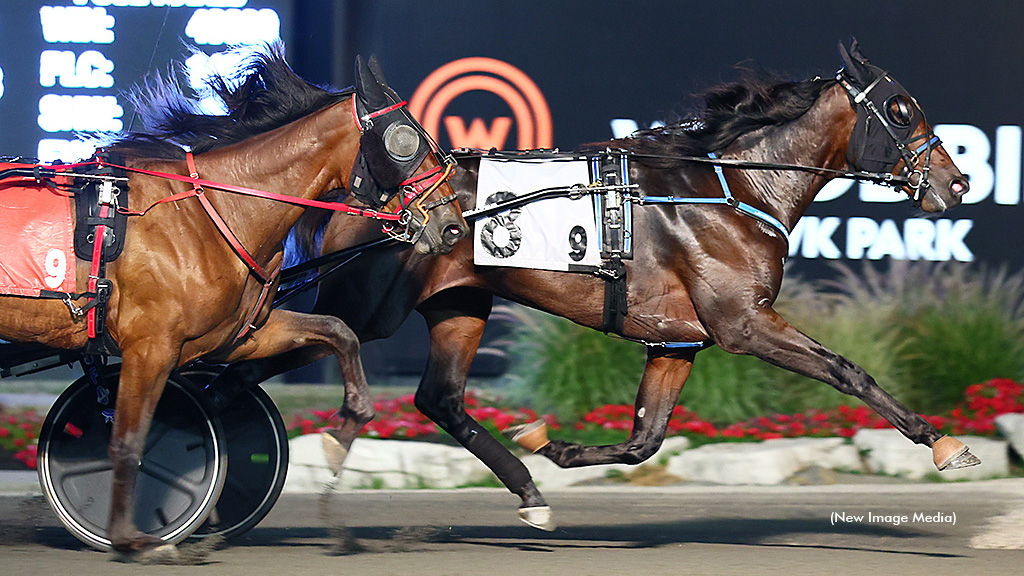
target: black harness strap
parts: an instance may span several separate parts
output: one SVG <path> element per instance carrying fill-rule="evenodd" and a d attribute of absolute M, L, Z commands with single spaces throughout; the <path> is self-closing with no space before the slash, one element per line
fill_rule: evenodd
<path fill-rule="evenodd" d="M 104 262 L 113 261 L 119 256 L 124 247 L 128 216 L 117 210 L 109 210 L 106 217 L 101 217 L 100 188 L 103 181 L 99 178 L 114 179 L 126 179 L 126 173 L 113 167 L 108 163 L 122 165 L 123 159 L 120 155 L 101 149 L 96 155 L 104 163 L 86 166 L 74 173 L 76 183 L 74 195 L 75 201 L 76 222 L 74 234 L 74 248 L 77 257 L 84 260 L 91 260 L 93 256 L 95 230 L 98 225 L 105 226 L 104 245 L 101 254 Z M 128 186 L 120 183 L 117 187 L 118 205 L 128 206 Z M 84 179 L 88 176 L 94 179 Z"/>
<path fill-rule="evenodd" d="M 597 270 L 597 275 L 605 280 L 605 293 L 602 325 L 601 332 L 621 334 L 624 324 L 624 320 L 628 313 L 626 268 L 618 257 L 614 257 Z"/>

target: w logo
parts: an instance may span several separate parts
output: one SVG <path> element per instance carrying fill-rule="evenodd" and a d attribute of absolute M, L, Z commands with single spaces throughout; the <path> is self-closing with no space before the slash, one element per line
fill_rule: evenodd
<path fill-rule="evenodd" d="M 409 110 L 444 147 L 446 141 L 452 148 L 519 149 L 551 148 L 553 140 L 551 114 L 544 96 L 534 82 L 518 68 L 497 59 L 474 57 L 454 61 L 434 71 L 421 83 L 410 100 Z M 480 117 L 473 117 L 468 121 L 462 116 L 444 114 L 456 98 L 472 92 L 488 94 L 501 100 L 509 115 L 497 115 L 488 121 Z"/>

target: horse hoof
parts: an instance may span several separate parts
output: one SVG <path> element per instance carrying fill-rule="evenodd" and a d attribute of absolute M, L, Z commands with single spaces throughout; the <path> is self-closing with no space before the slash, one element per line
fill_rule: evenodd
<path fill-rule="evenodd" d="M 322 445 L 328 468 L 334 476 L 338 476 L 342 472 L 344 463 L 347 457 L 349 451 L 333 433 L 335 431 L 326 431 L 321 434 Z"/>
<path fill-rule="evenodd" d="M 970 452 L 967 446 L 958 440 L 949 436 L 943 436 L 934 443 L 932 447 L 933 451 L 933 460 L 936 466 L 940 471 L 964 468 L 981 464 L 981 460 Z"/>
<path fill-rule="evenodd" d="M 553 531 L 556 527 L 552 517 L 552 512 L 550 506 L 535 506 L 531 507 L 518 508 L 518 511 L 521 521 L 530 526 L 545 531 Z"/>
<path fill-rule="evenodd" d="M 141 551 L 136 554 L 134 559 L 139 563 L 148 564 L 176 565 L 181 563 L 181 556 L 176 546 L 172 544 L 165 544 Z"/>
<path fill-rule="evenodd" d="M 542 420 L 538 420 L 528 423 L 514 426 L 507 428 L 503 431 L 503 435 L 531 452 L 535 453 L 548 444 L 550 441 L 547 436 L 546 423 Z"/>

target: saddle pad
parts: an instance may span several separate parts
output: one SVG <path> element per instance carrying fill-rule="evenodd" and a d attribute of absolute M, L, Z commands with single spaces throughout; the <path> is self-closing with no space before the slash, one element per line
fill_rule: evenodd
<path fill-rule="evenodd" d="M 27 178 L 14 177 L 0 181 L 0 294 L 23 296 L 39 296 L 41 291 L 75 292 L 75 259 L 73 247 L 71 203 L 67 194 Z"/>
<path fill-rule="evenodd" d="M 488 266 L 503 266 L 561 271 L 567 271 L 574 266 L 597 266 L 601 265 L 596 196 L 586 195 L 579 199 L 551 198 L 537 201 L 474 222 L 474 264 Z M 584 160 L 495 160 L 484 158 L 480 162 L 477 189 L 477 209 L 545 188 L 566 187 L 577 184 L 587 185 L 591 183 L 588 163 Z"/>

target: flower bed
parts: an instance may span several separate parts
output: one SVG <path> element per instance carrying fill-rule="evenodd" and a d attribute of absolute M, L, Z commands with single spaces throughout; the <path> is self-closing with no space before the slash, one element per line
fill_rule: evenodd
<path fill-rule="evenodd" d="M 797 414 L 774 414 L 721 426 L 702 420 L 697 414 L 677 405 L 668 424 L 668 435 L 684 434 L 703 441 L 714 440 L 765 440 L 778 438 L 839 436 L 849 438 L 862 428 L 890 428 L 890 424 L 866 406 L 851 407 L 845 406 L 827 410 L 812 410 Z M 964 400 L 947 416 L 937 415 L 923 417 L 942 432 L 952 434 L 994 435 L 996 431 L 994 421 L 1000 414 L 1024 412 L 1024 386 L 1007 379 L 995 379 L 966 388 Z M 576 426 L 577 430 L 585 431 L 589 428 L 631 431 L 633 418 L 633 406 L 602 406 L 585 416 Z"/>
<path fill-rule="evenodd" d="M 363 429 L 361 436 L 385 439 L 420 439 L 441 434 L 439 428 L 415 408 L 412 394 L 391 398 L 378 397 L 374 402 L 375 418 Z M 494 431 L 499 431 L 517 423 L 532 421 L 542 417 L 529 408 L 515 409 L 501 406 L 486 402 L 470 391 L 464 396 L 467 413 L 478 422 Z M 308 410 L 291 417 L 288 421 L 289 437 L 321 432 L 325 429 L 340 425 L 341 421 L 336 411 Z M 553 429 L 560 429 L 558 422 L 549 415 L 542 416 Z"/>
<path fill-rule="evenodd" d="M 701 443 L 723 441 L 749 441 L 810 436 L 825 437 L 834 436 L 851 437 L 860 429 L 890 427 L 889 423 L 865 406 L 852 407 L 844 406 L 827 410 L 812 410 L 797 414 L 775 414 L 723 425 L 703 420 L 698 414 L 681 406 L 676 406 L 668 424 L 667 435 L 685 435 Z M 539 415 L 531 409 L 505 407 L 468 392 L 465 398 L 467 413 L 494 433 L 515 424 L 543 418 L 551 428 L 571 440 L 591 444 L 622 441 L 632 430 L 634 409 L 632 405 L 607 405 L 599 407 L 571 426 L 564 427 L 551 415 Z M 1024 413 L 1024 385 L 1005 379 L 995 379 L 966 388 L 964 400 L 947 415 L 924 416 L 941 432 L 953 434 L 995 435 L 995 417 L 1007 413 Z M 438 440 L 445 437 L 441 431 L 415 408 L 412 394 L 393 398 L 379 397 L 373 404 L 377 417 L 362 430 L 362 436 L 386 439 Z M 0 405 L 0 452 L 12 457 L 28 468 L 36 468 L 36 441 L 43 417 L 34 411 L 5 412 Z M 287 418 L 289 437 L 318 432 L 341 424 L 336 412 L 327 410 L 308 410 Z"/>
<path fill-rule="evenodd" d="M 43 419 L 43 416 L 32 410 L 27 410 L 15 413 L 8 412 L 0 405 L 0 453 L 6 454 L 6 458 L 12 458 L 26 467 L 34 469 L 36 465 L 36 442 Z"/>

